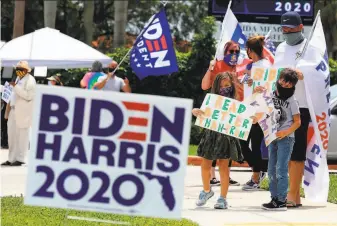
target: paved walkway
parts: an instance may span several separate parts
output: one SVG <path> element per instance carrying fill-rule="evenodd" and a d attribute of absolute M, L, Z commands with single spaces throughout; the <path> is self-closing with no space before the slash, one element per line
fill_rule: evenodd
<path fill-rule="evenodd" d="M 214 187 L 215 196 L 203 207 L 196 207 L 195 202 L 201 189 L 201 184 L 200 167 L 188 167 L 185 182 L 185 190 L 183 211 L 182 216 L 198 223 L 202 226 L 223 226 L 240 225 L 244 226 L 257 225 L 261 226 L 266 225 L 288 226 L 293 225 L 313 225 L 317 226 L 324 225 L 337 225 L 337 205 L 329 204 L 325 207 L 310 203 L 304 200 L 304 207 L 296 209 L 292 209 L 285 212 L 268 212 L 261 209 L 260 206 L 263 202 L 269 201 L 269 192 L 265 191 L 247 192 L 242 191 L 240 187 L 230 187 L 228 196 L 228 200 L 230 207 L 228 210 L 214 210 L 213 206 L 219 194 L 219 187 Z M 21 167 L 4 167 L 0 168 L 1 180 L 0 192 L 1 196 L 15 195 L 18 196 L 25 193 L 25 188 L 27 169 L 26 165 Z M 231 177 L 241 183 L 245 183 L 250 176 L 250 173 L 237 170 L 231 172 Z M 7 160 L 7 150 L 0 150 L 0 162 Z"/>

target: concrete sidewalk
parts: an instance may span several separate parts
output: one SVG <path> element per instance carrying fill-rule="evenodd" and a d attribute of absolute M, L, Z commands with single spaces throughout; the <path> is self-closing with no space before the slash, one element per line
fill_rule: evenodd
<path fill-rule="evenodd" d="M 317 226 L 322 225 L 337 225 L 337 205 L 329 204 L 326 206 L 320 206 L 316 204 L 310 203 L 304 200 L 304 207 L 295 209 L 290 209 L 285 212 L 269 212 L 265 211 L 260 208 L 261 204 L 270 201 L 269 192 L 265 191 L 247 192 L 241 190 L 241 187 L 230 187 L 228 195 L 228 200 L 230 208 L 227 210 L 215 210 L 213 207 L 219 194 L 219 187 L 214 187 L 215 196 L 203 207 L 196 207 L 195 202 L 202 188 L 201 184 L 200 167 L 192 167 L 187 167 L 187 171 L 185 180 L 184 203 L 182 217 L 187 218 L 198 223 L 202 226 L 206 226 L 243 225 L 247 226 L 252 225 L 276 225 L 280 226 L 301 225 L 313 225 Z M 25 187 L 27 171 L 27 166 L 19 167 L 0 167 L 1 181 L 0 192 L 1 196 L 15 195 L 18 196 L 25 194 Z M 231 177 L 243 184 L 250 178 L 251 173 L 240 171 L 231 172 Z M 3 162 L 7 160 L 8 150 L 0 150 L 0 161 Z"/>

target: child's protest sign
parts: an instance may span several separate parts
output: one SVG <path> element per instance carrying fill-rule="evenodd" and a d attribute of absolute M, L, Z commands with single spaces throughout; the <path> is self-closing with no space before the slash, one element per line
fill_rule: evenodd
<path fill-rule="evenodd" d="M 258 86 L 261 86 L 267 89 L 268 92 L 270 93 L 275 90 L 276 90 L 276 81 L 278 80 L 280 73 L 284 68 L 275 68 L 257 67 L 252 67 L 251 73 L 251 77 L 253 81 L 252 89 L 251 93 L 249 93 L 245 92 L 245 98 L 251 95 L 252 95 L 252 91 Z"/>
<path fill-rule="evenodd" d="M 252 124 L 252 120 L 250 117 L 254 116 L 255 112 L 255 108 L 254 107 L 239 101 L 229 98 L 214 94 L 207 94 L 200 109 L 204 111 L 204 115 L 196 119 L 195 125 L 218 132 L 234 137 L 244 140 L 247 140 Z"/>
<path fill-rule="evenodd" d="M 255 117 L 257 117 L 257 120 L 264 134 L 264 139 L 267 147 L 268 147 L 270 143 L 276 139 L 277 126 L 276 113 L 277 113 L 275 110 L 274 105 L 270 92 L 269 93 L 267 89 L 262 93 L 255 93 L 247 99 L 246 100 L 245 102 L 248 103 L 255 108 L 256 112 Z"/>
<path fill-rule="evenodd" d="M 11 96 L 13 87 L 7 82 L 6 81 L 3 87 L 2 97 L 2 101 L 3 99 L 7 104 L 10 100 Z"/>

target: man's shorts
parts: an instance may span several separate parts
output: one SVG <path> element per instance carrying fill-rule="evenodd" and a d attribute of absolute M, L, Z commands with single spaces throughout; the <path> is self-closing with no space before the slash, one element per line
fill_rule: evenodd
<path fill-rule="evenodd" d="M 307 140 L 307 136 L 309 123 L 311 119 L 309 109 L 305 108 L 300 108 L 300 111 L 301 125 L 295 132 L 295 142 L 292 153 L 291 157 L 291 161 L 305 161 L 306 159 Z"/>

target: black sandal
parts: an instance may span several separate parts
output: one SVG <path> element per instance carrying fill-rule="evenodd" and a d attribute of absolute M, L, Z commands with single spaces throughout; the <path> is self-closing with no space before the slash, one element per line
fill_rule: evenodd
<path fill-rule="evenodd" d="M 291 201 L 287 201 L 286 205 L 287 203 L 287 208 L 298 208 L 299 207 L 295 202 Z"/>
<path fill-rule="evenodd" d="M 2 162 L 1 166 L 10 166 L 11 164 L 11 162 L 7 161 L 3 163 Z"/>

